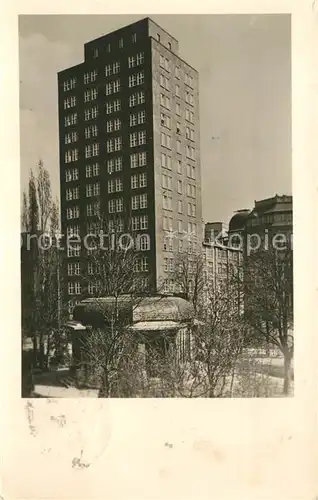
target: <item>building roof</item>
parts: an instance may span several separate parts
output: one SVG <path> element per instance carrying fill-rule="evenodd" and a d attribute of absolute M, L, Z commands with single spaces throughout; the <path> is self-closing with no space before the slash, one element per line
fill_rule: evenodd
<path fill-rule="evenodd" d="M 155 296 L 135 298 L 134 299 L 127 295 L 122 295 L 117 300 L 119 314 L 130 324 L 141 322 L 157 321 L 164 322 L 169 321 L 178 322 L 184 322 L 192 320 L 194 316 L 194 309 L 191 303 L 180 297 Z M 73 313 L 73 320 L 84 325 L 99 324 L 103 323 L 105 319 L 110 321 L 116 309 L 116 303 L 114 297 L 103 297 L 84 300 L 75 306 Z"/>
<path fill-rule="evenodd" d="M 172 321 L 143 321 L 135 323 L 129 328 L 133 331 L 142 332 L 149 331 L 147 332 L 154 331 L 158 331 L 177 330 L 180 328 L 180 324 L 178 322 Z"/>
<path fill-rule="evenodd" d="M 250 209 L 244 209 L 237 211 L 237 212 L 231 219 L 229 225 L 229 232 L 237 231 L 242 230 L 244 229 L 246 222 L 247 219 L 250 213 Z"/>

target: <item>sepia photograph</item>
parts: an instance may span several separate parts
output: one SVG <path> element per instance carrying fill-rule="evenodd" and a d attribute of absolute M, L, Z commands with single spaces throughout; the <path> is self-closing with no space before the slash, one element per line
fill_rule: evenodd
<path fill-rule="evenodd" d="M 19 15 L 19 35 L 21 262 L 21 397 L 28 398 L 288 398 L 294 397 L 294 313 L 291 78 L 291 14 L 116 15 Z"/>

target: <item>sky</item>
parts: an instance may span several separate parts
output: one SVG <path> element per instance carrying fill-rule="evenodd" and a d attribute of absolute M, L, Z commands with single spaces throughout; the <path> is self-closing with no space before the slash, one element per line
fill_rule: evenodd
<path fill-rule="evenodd" d="M 290 15 L 265 15 L 151 15 L 150 17 L 179 41 L 179 56 L 199 71 L 201 155 L 203 217 L 205 221 L 220 221 L 227 222 L 236 210 L 253 207 L 254 201 L 280 194 L 291 194 L 291 38 Z M 84 43 L 143 18 L 145 16 L 123 15 L 33 15 L 19 17 L 20 107 L 21 193 L 26 188 L 30 170 L 42 159 L 51 176 L 53 195 L 59 198 L 59 173 L 57 72 L 68 67 L 81 63 L 84 59 Z"/>

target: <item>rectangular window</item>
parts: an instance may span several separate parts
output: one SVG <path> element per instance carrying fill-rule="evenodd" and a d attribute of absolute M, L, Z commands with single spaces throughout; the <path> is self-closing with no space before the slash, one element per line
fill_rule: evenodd
<path fill-rule="evenodd" d="M 105 108 L 106 114 L 110 114 L 113 113 L 114 109 L 113 102 L 107 102 L 106 105 L 106 110 Z"/>
<path fill-rule="evenodd" d="M 115 181 L 115 188 L 116 192 L 119 192 L 123 190 L 123 182 L 121 178 L 116 178 Z"/>
<path fill-rule="evenodd" d="M 139 66 L 143 64 L 144 62 L 144 52 L 141 52 L 137 54 L 136 58 L 136 62 L 137 66 Z"/>
<path fill-rule="evenodd" d="M 115 171 L 118 172 L 118 171 L 122 171 L 123 160 L 122 157 L 116 157 L 115 160 Z"/>
<path fill-rule="evenodd" d="M 76 85 L 76 77 L 75 77 L 70 78 L 70 79 L 63 82 L 63 87 L 64 91 L 68 91 L 74 89 Z"/>
<path fill-rule="evenodd" d="M 80 230 L 79 225 L 72 225 L 67 227 L 67 235 L 68 237 L 75 236 L 79 236 L 80 232 Z"/>
<path fill-rule="evenodd" d="M 67 97 L 64 101 L 64 110 L 71 108 L 76 106 L 76 97 L 74 96 L 69 96 L 71 97 Z"/>
<path fill-rule="evenodd" d="M 78 138 L 78 133 L 76 132 L 72 132 L 65 135 L 65 144 L 69 144 L 75 142 L 77 142 Z"/>
<path fill-rule="evenodd" d="M 143 209 L 147 208 L 147 194 L 141 194 L 140 197 L 140 208 Z"/>
<path fill-rule="evenodd" d="M 79 176 L 79 170 L 76 168 L 72 169 L 69 169 L 65 171 L 65 178 L 66 182 L 69 182 L 74 180 L 78 180 Z"/>
<path fill-rule="evenodd" d="M 66 209 L 66 213 L 67 217 L 68 220 L 73 219 L 79 218 L 79 207 L 77 206 L 73 207 L 71 207 Z"/>
<path fill-rule="evenodd" d="M 135 210 L 147 208 L 147 194 L 146 193 L 144 194 L 132 196 L 132 210 Z"/>
<path fill-rule="evenodd" d="M 87 216 L 92 216 L 93 214 L 93 206 L 90 202 L 90 204 L 87 204 L 86 208 L 86 212 Z"/>
<path fill-rule="evenodd" d="M 135 67 L 136 63 L 136 58 L 134 56 L 130 56 L 129 58 L 128 56 L 128 67 L 131 68 Z"/>
<path fill-rule="evenodd" d="M 134 126 L 137 125 L 137 114 L 131 114 L 130 117 L 130 126 Z"/>
<path fill-rule="evenodd" d="M 106 95 L 108 95 L 112 94 L 112 83 L 107 83 L 105 87 L 105 91 Z"/>
<path fill-rule="evenodd" d="M 105 76 L 109 76 L 112 75 L 112 66 L 111 64 L 107 64 L 105 67 Z"/>
<path fill-rule="evenodd" d="M 66 190 L 66 201 L 75 200 L 79 198 L 79 187 L 74 187 L 76 188 L 71 188 Z"/>
<path fill-rule="evenodd" d="M 113 200 L 109 200 L 108 205 L 108 209 L 109 213 L 114 213 L 115 211 L 115 199 L 111 199 Z"/>
<path fill-rule="evenodd" d="M 138 210 L 139 208 L 139 197 L 138 195 L 131 197 L 131 206 L 132 210 Z"/>
<path fill-rule="evenodd" d="M 81 284 L 78 282 L 69 282 L 68 285 L 68 294 L 71 295 L 80 295 L 81 293 Z"/>
<path fill-rule="evenodd" d="M 67 256 L 70 257 L 79 257 L 80 255 L 80 246 L 78 245 L 73 244 L 75 243 L 70 244 L 70 241 L 67 248 Z"/>
<path fill-rule="evenodd" d="M 141 216 L 140 217 L 140 229 L 143 230 L 148 229 L 148 217 L 147 215 L 143 215 Z"/>
<path fill-rule="evenodd" d="M 113 193 L 115 190 L 115 183 L 113 179 L 112 179 L 108 181 L 108 193 Z"/>
<path fill-rule="evenodd" d="M 122 138 L 120 137 L 118 137 L 114 139 L 114 147 L 115 151 L 117 151 L 121 150 L 122 146 Z"/>
<path fill-rule="evenodd" d="M 182 181 L 180 180 L 178 180 L 177 188 L 177 192 L 180 194 L 182 194 Z"/>
<path fill-rule="evenodd" d="M 163 113 L 160 114 L 161 125 L 167 127 L 165 128 L 171 129 L 171 120 L 170 116 L 166 115 Z"/>
<path fill-rule="evenodd" d="M 131 176 L 131 189 L 135 189 L 139 187 L 139 185 L 138 174 L 134 174 L 136 175 Z"/>
<path fill-rule="evenodd" d="M 115 200 L 116 204 L 116 212 L 122 212 L 123 210 L 123 200 L 122 198 L 118 198 Z"/>
<path fill-rule="evenodd" d="M 145 102 L 145 95 L 144 91 L 142 91 L 131 95 L 130 97 L 129 95 L 129 107 L 133 107 L 137 105 L 142 104 Z"/>
<path fill-rule="evenodd" d="M 140 226 L 140 219 L 137 215 L 136 217 L 132 217 L 132 230 L 135 231 L 139 230 Z"/>
<path fill-rule="evenodd" d="M 172 190 L 172 177 L 170 175 L 162 174 L 162 187 L 165 189 Z"/>
<path fill-rule="evenodd" d="M 65 127 L 66 127 L 77 124 L 77 120 L 78 116 L 77 113 L 73 113 L 73 114 L 65 116 L 65 124 L 64 122 Z"/>
<path fill-rule="evenodd" d="M 114 143 L 112 139 L 108 140 L 106 144 L 107 152 L 109 153 L 114 151 Z"/>
<path fill-rule="evenodd" d="M 86 187 L 86 197 L 90 197 L 99 195 L 100 193 L 100 184 L 98 183 L 94 183 L 96 184 L 87 184 Z"/>
<path fill-rule="evenodd" d="M 172 210 L 172 197 L 167 195 L 168 194 L 163 194 L 163 209 L 170 210 Z"/>

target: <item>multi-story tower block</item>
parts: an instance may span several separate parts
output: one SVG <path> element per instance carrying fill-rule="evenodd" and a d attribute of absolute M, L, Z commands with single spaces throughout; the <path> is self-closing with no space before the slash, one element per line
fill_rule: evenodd
<path fill-rule="evenodd" d="M 85 234 L 91 230 L 98 213 L 104 213 L 110 220 L 113 216 L 122 221 L 123 231 L 129 218 L 133 232 L 149 235 L 139 240 L 142 254 L 140 272 L 144 272 L 152 289 L 158 288 L 158 282 L 164 281 L 166 291 L 172 291 L 173 283 L 166 281 L 165 259 L 173 259 L 176 252 L 191 251 L 194 243 L 188 240 L 188 233 L 194 234 L 201 245 L 202 231 L 198 72 L 178 56 L 178 41 L 150 19 L 145 19 L 89 42 L 84 45 L 85 61 L 58 73 L 61 200 L 62 229 L 64 234 Z M 67 287 L 69 298 L 82 294 L 81 277 L 87 265 L 81 249 L 68 248 L 66 261 Z"/>

